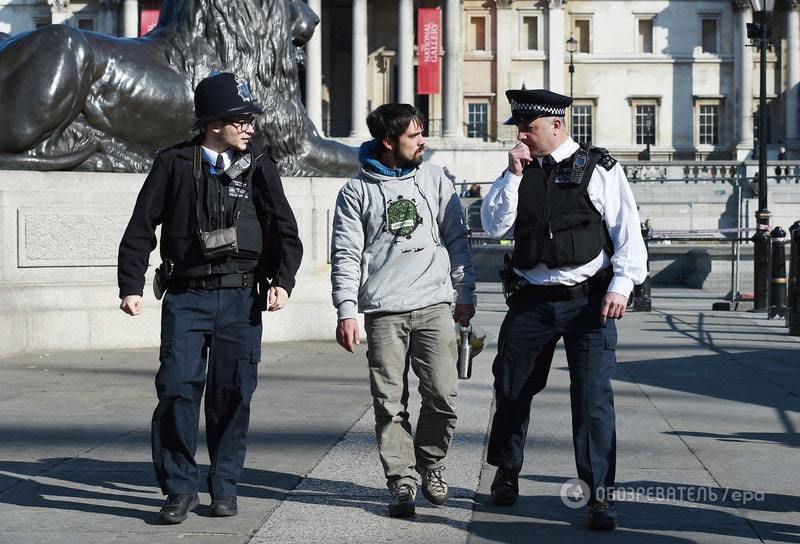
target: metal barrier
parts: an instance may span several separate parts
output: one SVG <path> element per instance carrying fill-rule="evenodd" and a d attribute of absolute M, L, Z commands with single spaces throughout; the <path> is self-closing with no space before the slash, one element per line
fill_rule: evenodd
<path fill-rule="evenodd" d="M 650 274 L 653 290 L 678 287 L 696 289 L 717 298 L 734 302 L 748 296 L 742 294 L 742 270 L 742 248 L 751 245 L 750 239 L 746 237 L 722 237 L 702 236 L 701 233 L 691 232 L 678 233 L 674 231 L 667 233 L 653 231 L 647 242 L 650 267 Z"/>

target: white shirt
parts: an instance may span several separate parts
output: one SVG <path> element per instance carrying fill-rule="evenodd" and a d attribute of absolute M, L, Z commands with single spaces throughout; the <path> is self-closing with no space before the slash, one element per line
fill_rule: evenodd
<path fill-rule="evenodd" d="M 603 218 L 613 243 L 614 253 L 610 259 L 603 249 L 595 259 L 583 265 L 550 269 L 542 262 L 532 269 L 514 271 L 530 283 L 536 285 L 560 284 L 573 285 L 586 280 L 611 264 L 613 268 L 613 278 L 607 290 L 629 297 L 634 285 L 643 282 L 647 275 L 647 251 L 641 235 L 640 221 L 635 201 L 622 167 L 617 163 L 609 170 L 597 165 L 586 188 L 591 202 Z M 513 174 L 506 170 L 493 184 L 482 204 L 481 217 L 483 228 L 493 238 L 512 236 L 516 219 L 518 199 L 518 191 L 522 177 Z M 570 157 L 580 146 L 568 136 L 566 141 L 550 155 L 557 163 Z M 537 157 L 541 165 L 543 158 Z"/>
<path fill-rule="evenodd" d="M 219 155 L 218 153 L 202 145 L 202 151 L 203 159 L 213 167 L 215 167 L 217 159 Z M 229 149 L 222 153 L 224 168 L 226 171 L 230 166 L 233 159 L 233 152 Z"/>

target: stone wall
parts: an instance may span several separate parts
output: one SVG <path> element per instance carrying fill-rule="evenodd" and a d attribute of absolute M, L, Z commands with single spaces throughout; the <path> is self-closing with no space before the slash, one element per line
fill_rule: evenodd
<path fill-rule="evenodd" d="M 130 317 L 120 312 L 116 278 L 116 264 L 118 244 L 127 223 L 144 176 L 131 174 L 2 171 L 0 177 L 0 356 L 26 351 L 139 347 L 159 345 L 160 303 L 155 300 L 151 290 L 153 265 L 158 263 L 158 249 L 152 252 L 145 291 L 144 311 L 140 316 Z M 314 178 L 284 179 L 287 196 L 296 215 L 305 250 L 304 258 L 289 305 L 281 312 L 264 314 L 264 341 L 333 338 L 336 318 L 330 299 L 328 253 L 332 212 L 342 180 Z"/>

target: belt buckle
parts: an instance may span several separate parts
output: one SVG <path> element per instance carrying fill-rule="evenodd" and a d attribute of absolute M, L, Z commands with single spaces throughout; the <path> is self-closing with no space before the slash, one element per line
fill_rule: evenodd
<path fill-rule="evenodd" d="M 220 277 L 213 277 L 205 280 L 205 283 L 206 289 L 210 290 L 214 290 L 219 288 L 220 282 Z"/>

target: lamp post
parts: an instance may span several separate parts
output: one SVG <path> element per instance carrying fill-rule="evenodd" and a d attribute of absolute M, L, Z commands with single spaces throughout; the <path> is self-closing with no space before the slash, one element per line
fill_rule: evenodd
<path fill-rule="evenodd" d="M 574 36 L 571 35 L 569 39 L 566 42 L 566 48 L 570 55 L 569 71 L 570 77 L 570 99 L 573 99 L 573 90 L 574 68 L 573 56 L 577 49 L 577 41 Z"/>
<path fill-rule="evenodd" d="M 769 232 L 769 223 L 770 213 L 767 208 L 767 142 L 766 127 L 767 123 L 766 104 L 767 81 L 766 70 L 766 53 L 771 44 L 768 25 L 770 16 L 774 8 L 775 0 L 750 0 L 754 12 L 757 16 L 757 22 L 747 24 L 747 35 L 753 45 L 759 48 L 760 52 L 759 68 L 760 72 L 759 111 L 758 143 L 759 147 L 758 190 L 758 209 L 756 213 L 757 230 L 752 239 L 754 243 L 754 311 L 763 312 L 767 311 L 767 304 L 769 277 L 770 241 Z"/>

